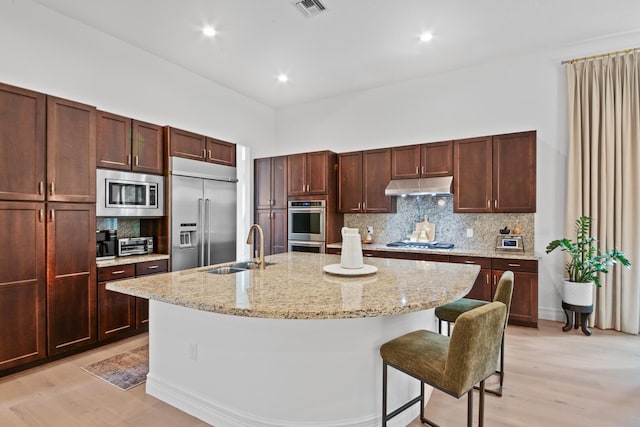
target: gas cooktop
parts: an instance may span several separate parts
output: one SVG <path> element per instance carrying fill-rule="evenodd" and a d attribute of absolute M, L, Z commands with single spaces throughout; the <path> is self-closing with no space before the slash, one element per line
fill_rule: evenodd
<path fill-rule="evenodd" d="M 436 242 L 423 242 L 401 241 L 389 243 L 385 246 L 390 247 L 395 247 L 415 249 L 451 249 L 454 247 L 454 243 Z"/>

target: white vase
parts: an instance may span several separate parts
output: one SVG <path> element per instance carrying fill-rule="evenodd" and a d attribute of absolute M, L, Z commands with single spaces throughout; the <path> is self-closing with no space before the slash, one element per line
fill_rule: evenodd
<path fill-rule="evenodd" d="M 593 304 L 594 282 L 572 282 L 564 279 L 563 284 L 563 302 L 574 305 L 581 306 L 589 306 Z"/>

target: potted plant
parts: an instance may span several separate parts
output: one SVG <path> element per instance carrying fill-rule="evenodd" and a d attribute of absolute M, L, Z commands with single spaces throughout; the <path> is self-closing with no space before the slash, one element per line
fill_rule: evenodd
<path fill-rule="evenodd" d="M 549 243 L 546 249 L 547 254 L 558 248 L 568 253 L 572 259 L 566 264 L 566 270 L 568 277 L 564 279 L 563 294 L 563 301 L 568 304 L 580 306 L 589 306 L 593 304 L 593 286 L 601 287 L 599 273 L 607 274 L 609 266 L 619 263 L 628 268 L 630 267 L 630 263 L 623 253 L 615 248 L 603 253 L 596 246 L 597 239 L 590 236 L 592 217 L 582 216 L 576 220 L 576 241 L 573 242 L 566 238 L 555 240 Z"/>

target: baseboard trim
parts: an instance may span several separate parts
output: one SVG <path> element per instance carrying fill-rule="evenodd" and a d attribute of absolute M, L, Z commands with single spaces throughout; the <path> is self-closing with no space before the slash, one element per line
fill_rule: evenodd
<path fill-rule="evenodd" d="M 380 425 L 380 417 L 374 415 L 352 420 L 337 420 L 329 422 L 306 422 L 264 419 L 224 406 L 219 403 L 188 392 L 165 381 L 149 373 L 146 384 L 146 393 L 207 423 L 220 427 L 371 427 Z"/>

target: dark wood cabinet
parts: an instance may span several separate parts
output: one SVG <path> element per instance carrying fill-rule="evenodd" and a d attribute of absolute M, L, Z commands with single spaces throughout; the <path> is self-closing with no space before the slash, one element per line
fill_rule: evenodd
<path fill-rule="evenodd" d="M 329 193 L 329 174 L 333 173 L 331 169 L 335 164 L 336 158 L 334 153 L 327 151 L 304 153 L 289 155 L 287 163 L 288 167 L 288 196 L 295 196 L 318 195 L 325 195 Z"/>
<path fill-rule="evenodd" d="M 98 273 L 97 295 L 98 301 L 98 339 L 101 341 L 119 335 L 136 328 L 136 324 L 135 297 L 120 293 L 107 290 L 106 285 L 107 281 L 118 280 L 135 277 L 135 268 L 133 264 L 99 268 Z"/>
<path fill-rule="evenodd" d="M 0 202 L 0 240 L 5 248 L 0 257 L 0 371 L 38 360 L 46 357 L 46 294 L 45 240 L 44 203 L 30 202 Z"/>
<path fill-rule="evenodd" d="M 255 159 L 254 164 L 254 187 L 255 203 L 256 209 L 287 209 L 287 156 Z"/>
<path fill-rule="evenodd" d="M 396 203 L 394 198 L 385 195 L 384 191 L 391 178 L 391 149 L 378 149 L 357 152 L 343 153 L 338 156 L 338 212 L 345 213 L 384 213 L 395 212 Z"/>
<path fill-rule="evenodd" d="M 288 251 L 287 208 L 288 176 L 288 156 L 278 156 L 278 157 L 255 159 L 254 164 L 254 171 L 255 221 L 263 228 L 265 243 L 265 254 L 276 254 Z"/>
<path fill-rule="evenodd" d="M 45 188 L 46 125 L 46 96 L 43 94 L 3 84 L 0 84 L 0 200 L 10 200 L 43 201 Z"/>
<path fill-rule="evenodd" d="M 287 227 L 288 215 L 286 209 L 257 209 L 255 215 L 255 221 L 263 228 L 265 249 L 265 255 L 269 255 L 288 252 L 288 232 Z M 254 246 L 254 251 L 258 250 L 257 242 Z"/>
<path fill-rule="evenodd" d="M 158 274 L 167 272 L 169 269 L 169 263 L 167 259 L 162 260 L 148 261 L 137 263 L 135 265 L 136 277 L 147 275 Z M 149 300 L 139 297 L 132 297 L 135 299 L 136 317 L 135 315 L 136 323 L 136 329 L 147 328 L 149 320 Z"/>
<path fill-rule="evenodd" d="M 465 297 L 468 298 L 487 301 L 491 301 L 493 297 L 492 288 L 491 268 L 492 268 L 491 258 L 471 256 L 462 256 L 452 255 L 450 258 L 450 262 L 474 265 L 479 265 L 481 269 L 472 289 Z"/>
<path fill-rule="evenodd" d="M 235 144 L 229 142 L 207 137 L 206 140 L 206 145 L 207 161 L 210 162 L 236 167 L 236 148 Z"/>
<path fill-rule="evenodd" d="M 96 192 L 96 111 L 95 107 L 68 100 L 47 96 L 47 155 L 46 160 L 47 190 L 47 200 L 59 202 L 95 202 Z"/>
<path fill-rule="evenodd" d="M 454 142 L 454 212 L 462 213 L 503 212 L 536 212 L 536 131 L 518 133 L 460 140 Z"/>
<path fill-rule="evenodd" d="M 492 185 L 494 202 L 493 211 L 497 213 L 510 212 L 536 212 L 536 131 L 524 132 L 493 136 L 492 141 L 493 167 L 493 181 Z"/>
<path fill-rule="evenodd" d="M 161 126 L 136 120 L 132 120 L 132 163 L 131 170 L 135 172 L 163 175 L 164 171 L 164 151 L 163 132 Z"/>
<path fill-rule="evenodd" d="M 204 160 L 206 153 L 205 144 L 206 146 L 206 136 L 201 135 L 175 128 L 171 127 L 167 127 L 168 135 L 169 155 L 196 160 Z"/>
<path fill-rule="evenodd" d="M 424 177 L 429 177 L 448 176 L 453 175 L 453 145 L 452 141 L 441 142 L 397 147 L 392 147 L 392 179 L 412 179 Z"/>
<path fill-rule="evenodd" d="M 236 166 L 236 147 L 233 143 L 212 138 L 202 135 L 172 127 L 166 127 L 165 136 L 168 140 L 169 152 L 169 156 L 174 156 L 186 158 L 194 160 L 206 161 L 231 166 Z"/>
<path fill-rule="evenodd" d="M 97 341 L 96 304 L 95 216 L 95 204 L 49 203 L 46 211 L 47 261 L 47 323 L 49 355 L 77 349 Z"/>
<path fill-rule="evenodd" d="M 96 152 L 96 167 L 122 170 L 131 170 L 131 119 L 125 117 L 102 111 L 97 111 Z"/>
<path fill-rule="evenodd" d="M 537 327 L 538 319 L 538 262 L 534 260 L 522 260 L 494 258 L 492 261 L 492 292 L 495 292 L 497 284 L 503 272 L 509 270 L 513 271 L 514 275 L 514 288 L 509 319 L 509 323 L 524 326 L 528 326 Z"/>
<path fill-rule="evenodd" d="M 149 261 L 98 268 L 98 339 L 101 341 L 125 336 L 147 329 L 149 317 L 148 300 L 112 291 L 106 290 L 106 283 L 145 275 L 163 273 L 168 271 L 168 259 Z"/>

